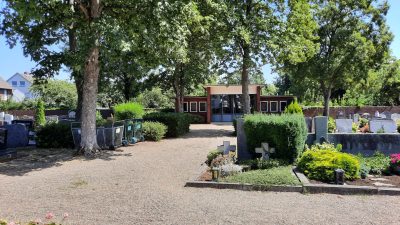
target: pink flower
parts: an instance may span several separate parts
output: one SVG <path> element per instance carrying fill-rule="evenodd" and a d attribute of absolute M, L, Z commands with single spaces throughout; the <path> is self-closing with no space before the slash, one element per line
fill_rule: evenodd
<path fill-rule="evenodd" d="M 54 214 L 50 212 L 46 212 L 48 213 L 46 214 L 45 218 L 49 220 L 53 218 L 54 218 Z"/>
<path fill-rule="evenodd" d="M 18 225 L 14 222 L 12 221 L 7 224 L 8 225 Z"/>

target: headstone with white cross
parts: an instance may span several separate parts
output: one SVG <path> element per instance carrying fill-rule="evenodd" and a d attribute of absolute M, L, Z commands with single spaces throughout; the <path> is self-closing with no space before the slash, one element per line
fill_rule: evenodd
<path fill-rule="evenodd" d="M 275 148 L 271 148 L 268 143 L 263 143 L 262 142 L 261 147 L 257 148 L 255 148 L 255 152 L 257 153 L 261 153 L 262 155 L 262 159 L 264 160 L 268 160 L 271 153 L 275 153 Z"/>
<path fill-rule="evenodd" d="M 230 145 L 230 141 L 223 141 L 223 145 L 219 146 L 217 146 L 217 150 L 224 154 L 224 155 L 228 155 L 230 151 L 236 151 L 236 145 Z"/>

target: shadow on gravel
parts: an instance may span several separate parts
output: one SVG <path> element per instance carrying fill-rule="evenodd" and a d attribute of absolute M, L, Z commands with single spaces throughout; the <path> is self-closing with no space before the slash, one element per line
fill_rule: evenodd
<path fill-rule="evenodd" d="M 191 129 L 189 133 L 179 138 L 187 139 L 194 138 L 203 138 L 222 137 L 235 137 L 232 130 L 220 129 Z"/>
<path fill-rule="evenodd" d="M 10 160 L 11 161 L 0 162 L 0 174 L 8 176 L 22 176 L 30 172 L 34 171 L 38 171 L 49 168 L 54 167 L 62 166 L 63 163 L 68 161 L 75 160 L 89 161 L 97 159 L 106 160 L 115 160 L 116 157 L 122 157 L 120 156 L 129 157 L 133 155 L 130 153 L 124 153 L 121 151 L 102 151 L 102 153 L 95 158 L 86 158 L 82 156 L 74 156 L 76 149 L 17 149 L 17 158 Z"/>

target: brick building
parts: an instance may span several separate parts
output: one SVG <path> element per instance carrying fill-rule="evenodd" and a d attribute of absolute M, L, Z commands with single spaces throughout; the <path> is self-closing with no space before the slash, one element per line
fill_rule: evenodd
<path fill-rule="evenodd" d="M 242 110 L 241 101 L 242 88 L 241 85 L 205 85 L 204 88 L 206 91 L 206 96 L 185 96 L 183 106 L 185 112 L 202 116 L 205 119 L 206 123 L 217 122 L 231 122 L 234 118 L 243 114 Z M 284 111 L 287 105 L 291 103 L 294 99 L 294 96 L 262 96 L 262 89 L 263 85 L 249 85 L 249 90 L 251 106 L 251 112 L 274 113 L 280 113 Z"/>

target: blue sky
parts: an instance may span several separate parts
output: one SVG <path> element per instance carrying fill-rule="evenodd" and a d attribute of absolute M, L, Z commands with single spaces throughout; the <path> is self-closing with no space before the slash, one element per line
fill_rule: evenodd
<path fill-rule="evenodd" d="M 18 45 L 11 49 L 6 45 L 5 37 L 0 36 L 0 75 L 3 79 L 7 79 L 17 72 L 21 73 L 26 71 L 30 71 L 36 66 L 35 62 L 31 61 L 29 57 L 24 57 L 21 45 Z M 400 0 L 389 0 L 391 7 L 387 16 L 387 22 L 389 26 L 395 37 L 391 45 L 391 48 L 393 55 L 400 60 Z M 272 82 L 275 76 L 276 75 L 271 74 L 270 66 L 266 66 L 263 68 L 264 76 L 269 84 Z M 62 79 L 64 80 L 69 79 L 69 72 L 61 71 L 59 76 L 55 77 L 58 79 Z"/>

